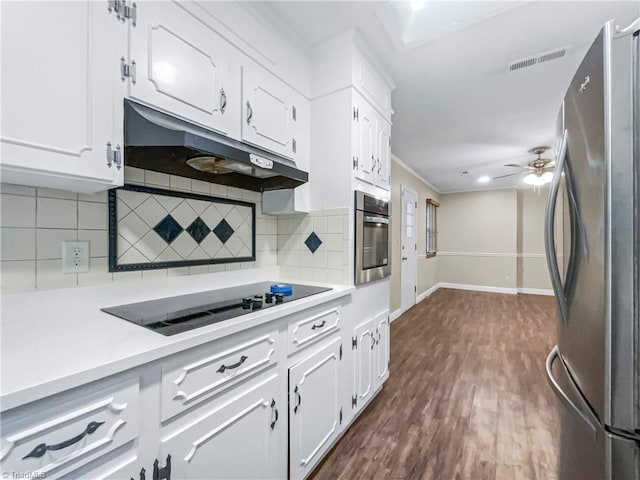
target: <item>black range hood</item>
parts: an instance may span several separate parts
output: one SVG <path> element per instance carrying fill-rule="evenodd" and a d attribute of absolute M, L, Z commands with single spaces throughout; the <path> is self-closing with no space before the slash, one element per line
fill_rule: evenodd
<path fill-rule="evenodd" d="M 294 162 L 258 148 L 224 136 L 145 106 L 126 100 L 124 108 L 125 148 L 125 165 L 260 192 L 274 190 L 291 189 L 308 182 L 308 173 L 296 168 Z"/>

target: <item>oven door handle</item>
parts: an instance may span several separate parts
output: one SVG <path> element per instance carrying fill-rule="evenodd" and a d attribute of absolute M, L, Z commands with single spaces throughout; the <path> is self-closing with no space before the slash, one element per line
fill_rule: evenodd
<path fill-rule="evenodd" d="M 389 219 L 384 217 L 377 216 L 373 216 L 365 215 L 364 218 L 364 222 L 367 223 L 376 223 L 389 224 Z"/>

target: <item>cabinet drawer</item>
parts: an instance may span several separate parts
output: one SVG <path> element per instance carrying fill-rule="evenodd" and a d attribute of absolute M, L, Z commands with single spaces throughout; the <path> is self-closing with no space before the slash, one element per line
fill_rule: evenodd
<path fill-rule="evenodd" d="M 288 354 L 291 354 L 304 348 L 331 333 L 338 331 L 340 328 L 340 307 L 336 306 L 300 319 L 290 321 L 288 327 Z"/>
<path fill-rule="evenodd" d="M 162 387 L 161 416 L 164 421 L 210 397 L 241 380 L 269 367 L 277 362 L 276 355 L 278 336 L 278 329 L 272 329 L 246 335 L 230 337 L 210 344 L 187 356 L 162 367 Z"/>
<path fill-rule="evenodd" d="M 5 415 L 2 422 L 2 446 L 0 466 L 4 472 L 30 472 L 48 478 L 58 478 L 123 445 L 137 438 L 139 434 L 139 386 L 137 378 L 94 393 L 86 393 L 83 388 L 77 389 L 67 401 L 63 398 L 45 400 L 35 408 L 28 406 Z"/>

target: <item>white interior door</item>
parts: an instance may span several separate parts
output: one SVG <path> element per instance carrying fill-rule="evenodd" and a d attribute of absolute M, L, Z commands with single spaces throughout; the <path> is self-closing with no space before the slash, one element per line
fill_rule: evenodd
<path fill-rule="evenodd" d="M 414 305 L 416 301 L 417 267 L 417 193 L 405 186 L 401 186 L 401 201 L 402 205 L 401 232 L 401 308 L 403 312 Z"/>

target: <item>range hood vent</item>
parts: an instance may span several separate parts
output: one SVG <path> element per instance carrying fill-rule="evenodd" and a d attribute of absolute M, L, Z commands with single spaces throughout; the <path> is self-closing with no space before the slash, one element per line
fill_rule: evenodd
<path fill-rule="evenodd" d="M 203 128 L 148 107 L 126 100 L 124 117 L 125 129 L 125 165 L 260 192 L 294 188 L 308 182 L 308 173 L 298 169 L 293 161 Z"/>
<path fill-rule="evenodd" d="M 552 50 L 551 50 L 510 62 L 508 66 L 508 71 L 510 72 L 537 65 L 543 63 L 562 58 L 570 46 L 566 46 Z"/>

